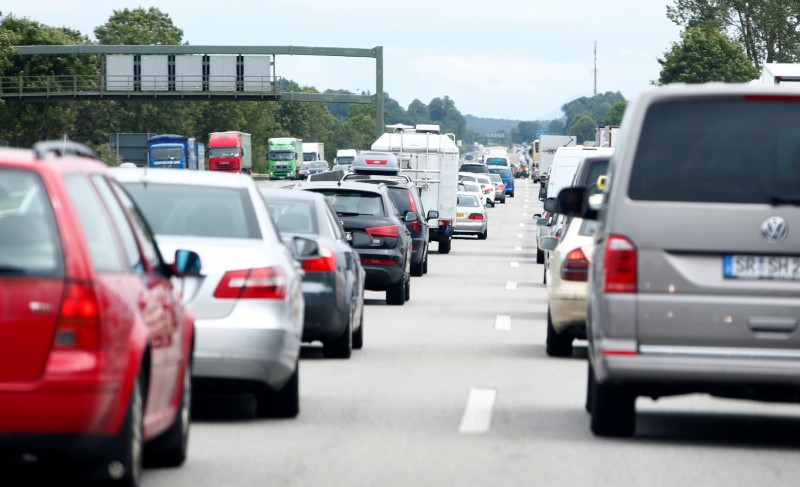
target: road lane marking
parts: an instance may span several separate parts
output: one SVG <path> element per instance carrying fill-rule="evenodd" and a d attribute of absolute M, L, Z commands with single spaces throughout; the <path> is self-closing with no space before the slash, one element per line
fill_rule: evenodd
<path fill-rule="evenodd" d="M 505 290 L 516 290 L 517 288 L 517 282 L 507 282 Z"/>
<path fill-rule="evenodd" d="M 514 249 L 516 251 L 521 251 L 522 249 L 522 247 L 520 246 L 515 246 Z"/>
<path fill-rule="evenodd" d="M 528 213 L 527 212 L 523 212 L 522 215 L 523 217 L 527 217 L 528 215 Z"/>
<path fill-rule="evenodd" d="M 517 234 L 517 238 L 522 238 L 524 237 L 523 234 Z"/>
<path fill-rule="evenodd" d="M 519 262 L 515 261 L 511 261 L 510 264 L 511 267 L 514 268 L 519 267 Z"/>
<path fill-rule="evenodd" d="M 511 329 L 511 317 L 508 315 L 497 315 L 496 319 L 495 328 L 497 330 L 501 330 L 505 331 Z"/>
<path fill-rule="evenodd" d="M 525 225 L 525 223 L 519 223 L 520 228 L 521 227 L 524 227 Z"/>
<path fill-rule="evenodd" d="M 522 208 L 527 209 L 529 208 L 529 205 L 523 205 L 525 206 Z"/>
<path fill-rule="evenodd" d="M 466 407 L 459 428 L 459 433 L 464 434 L 482 434 L 488 432 L 491 424 L 492 411 L 497 393 L 495 389 L 487 389 L 471 388 L 469 393 Z"/>

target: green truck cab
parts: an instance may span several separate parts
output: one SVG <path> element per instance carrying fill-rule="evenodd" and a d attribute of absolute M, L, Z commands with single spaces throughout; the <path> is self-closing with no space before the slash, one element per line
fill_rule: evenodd
<path fill-rule="evenodd" d="M 270 179 L 298 179 L 298 171 L 302 165 L 303 160 L 302 139 L 283 137 L 281 138 L 272 138 L 268 139 L 268 151 L 267 156 L 269 175 Z"/>

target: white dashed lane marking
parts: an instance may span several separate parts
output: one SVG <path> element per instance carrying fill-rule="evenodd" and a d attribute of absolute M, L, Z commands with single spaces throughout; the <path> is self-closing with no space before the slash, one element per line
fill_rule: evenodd
<path fill-rule="evenodd" d="M 489 431 L 491 423 L 492 412 L 497 393 L 495 389 L 487 389 L 471 388 L 469 394 L 466 407 L 464 412 L 459 429 L 459 433 L 464 434 L 482 434 Z"/>

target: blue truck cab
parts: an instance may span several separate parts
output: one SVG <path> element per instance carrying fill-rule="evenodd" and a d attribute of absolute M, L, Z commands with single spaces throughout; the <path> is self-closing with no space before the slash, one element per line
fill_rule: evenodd
<path fill-rule="evenodd" d="M 204 145 L 197 143 L 195 139 L 180 135 L 170 134 L 152 136 L 148 141 L 148 165 L 152 168 L 175 168 L 180 169 L 205 170 L 204 155 Z"/>

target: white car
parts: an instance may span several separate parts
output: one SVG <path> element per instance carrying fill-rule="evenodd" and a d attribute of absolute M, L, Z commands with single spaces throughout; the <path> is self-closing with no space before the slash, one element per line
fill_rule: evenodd
<path fill-rule="evenodd" d="M 458 175 L 460 183 L 462 181 L 472 182 L 479 185 L 483 196 L 482 202 L 489 207 L 495 207 L 495 187 L 489 178 L 487 174 L 469 173 L 460 172 Z"/>
<path fill-rule="evenodd" d="M 586 339 L 586 321 L 587 317 L 586 302 L 589 259 L 594 251 L 594 232 L 597 222 L 573 217 L 562 229 L 563 233 L 560 239 L 554 236 L 545 236 L 540 239 L 540 245 L 549 252 L 544 272 L 548 274 L 547 280 L 548 304 L 546 350 L 548 356 L 571 356 L 573 338 Z"/>
<path fill-rule="evenodd" d="M 480 240 L 485 240 L 488 235 L 488 216 L 485 205 L 480 202 L 477 195 L 473 193 L 457 192 L 456 221 L 454 225 L 454 233 L 464 235 L 476 235 Z"/>

